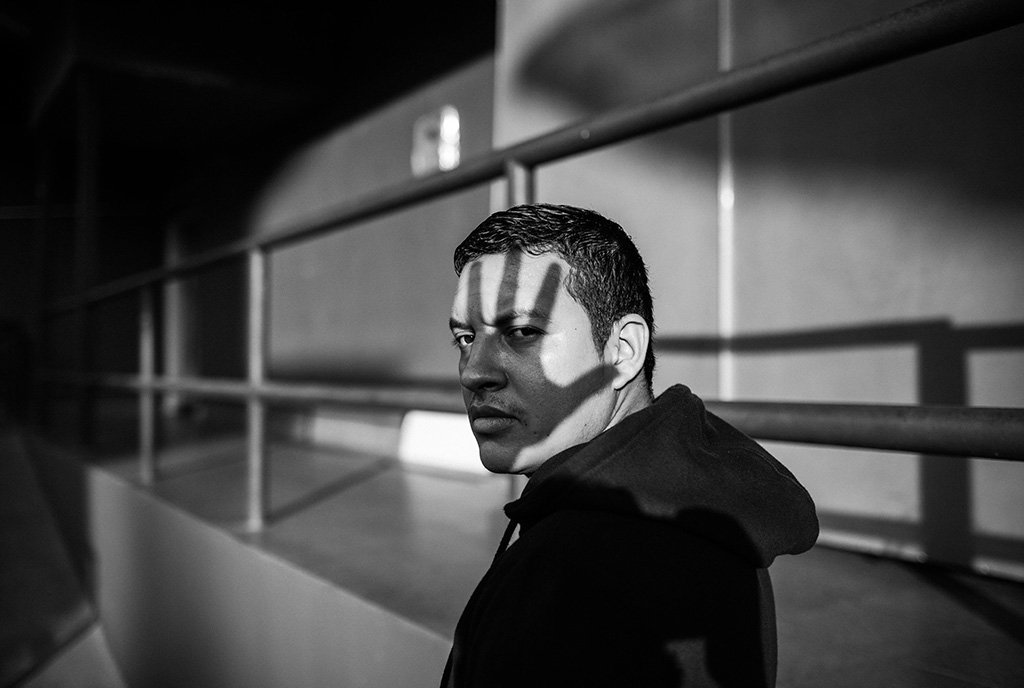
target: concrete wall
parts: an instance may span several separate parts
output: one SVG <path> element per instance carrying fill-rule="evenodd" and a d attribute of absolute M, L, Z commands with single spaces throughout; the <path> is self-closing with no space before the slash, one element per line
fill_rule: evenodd
<path fill-rule="evenodd" d="M 66 648 L 36 674 L 21 684 L 22 688 L 94 688 L 98 686 L 105 688 L 127 688 L 111 655 L 103 629 L 97 622 L 70 646 Z"/>
<path fill-rule="evenodd" d="M 451 250 L 488 211 L 488 190 L 484 187 L 359 224 L 345 231 L 273 252 L 271 260 L 271 313 L 270 366 L 273 375 L 296 378 L 385 380 L 392 379 L 454 379 L 455 359 L 449 346 L 447 318 L 454 281 Z M 296 152 L 268 182 L 250 221 L 255 232 L 269 232 L 331 207 L 412 179 L 411 156 L 415 121 L 449 104 L 460 111 L 462 157 L 467 158 L 490 150 L 492 122 L 493 60 L 489 57 L 473 63 Z"/>
<path fill-rule="evenodd" d="M 708 398 L 1021 406 L 1024 402 L 1024 254 L 1021 138 L 1023 31 L 1013 29 L 894 65 L 544 167 L 538 177 L 539 199 L 594 207 L 630 230 L 650 265 L 658 321 L 656 390 L 681 381 Z M 531 138 L 583 117 L 707 79 L 726 64 L 742 65 L 910 5 L 903 0 L 733 3 L 731 21 L 720 21 L 716 0 L 569 0 L 559 3 L 521 0 L 501 3 L 497 56 L 474 63 L 298 150 L 268 178 L 244 222 L 247 231 L 268 232 L 410 178 L 411 139 L 416 119 L 449 103 L 461 111 L 463 157 Z M 365 222 L 343 232 L 276 251 L 271 258 L 271 375 L 290 379 L 455 381 L 455 363 L 444 322 L 454 284 L 451 249 L 490 210 L 505 204 L 499 184 Z M 778 445 L 773 448 L 810 488 L 819 504 L 825 542 L 916 558 L 928 557 L 1024 578 L 1024 467 L 1007 463 Z M 376 450 L 391 451 L 400 440 L 400 415 L 366 418 L 323 411 L 298 426 L 311 439 L 385 443 Z M 728 337 L 734 353 L 722 352 Z"/>
<path fill-rule="evenodd" d="M 97 606 L 111 654 L 127 686 L 216 688 L 302 686 L 435 686 L 449 649 L 450 641 L 306 572 L 172 506 L 109 472 L 88 468 L 87 481 L 90 535 L 96 562 Z"/>
<path fill-rule="evenodd" d="M 455 281 L 451 258 L 454 247 L 490 210 L 487 184 L 448 198 L 354 224 L 343 231 L 291 244 L 270 253 L 269 376 L 278 380 L 448 382 L 456 387 L 456 363 L 446 322 Z M 417 121 L 451 105 L 460 115 L 460 150 L 463 161 L 491 149 L 493 101 L 493 55 L 466 64 L 352 122 L 342 124 L 290 153 L 268 170 L 262 169 L 235 183 L 226 196 L 205 190 L 204 204 L 183 214 L 168 245 L 175 252 L 190 253 L 209 243 L 212 229 L 221 242 L 231 239 L 224 230 L 266 235 L 413 179 L 412 155 Z M 220 376 L 244 377 L 244 266 L 238 261 L 171 288 L 172 310 L 165 333 L 165 365 L 170 371 Z M 401 450 L 401 412 L 276 408 L 273 426 L 296 438 L 394 456 Z M 203 186 L 218 189 L 224 183 L 213 169 Z M 461 452 L 461 465 L 476 470 L 477 459 Z M 172 412 L 179 399 L 168 397 L 167 409 Z"/>
<path fill-rule="evenodd" d="M 1021 134 L 1024 31 L 1015 29 L 739 111 L 727 122 L 712 119 L 543 168 L 539 178 L 539 200 L 575 203 L 597 209 L 618 220 L 631 232 L 650 263 L 659 329 L 657 388 L 684 381 L 704 396 L 726 398 L 1021 406 L 1024 402 L 1024 206 Z M 732 64 L 741 65 L 896 10 L 910 2 L 734 2 L 731 28 L 719 22 L 716 2 L 577 0 L 561 3 L 526 0 L 503 3 L 496 83 L 495 144 L 506 146 L 611 107 L 699 81 L 713 74 L 720 60 L 718 38 L 732 43 Z M 779 445 L 773 448 L 812 491 L 821 511 L 825 542 L 960 563 L 1017 576 L 1024 575 L 1024 465 Z M 702 344 L 729 335 L 736 337 L 736 355 L 708 355 Z M 730 181 L 735 195 L 732 209 L 718 200 Z M 722 126 L 731 131 L 731 146 L 720 134 Z"/>

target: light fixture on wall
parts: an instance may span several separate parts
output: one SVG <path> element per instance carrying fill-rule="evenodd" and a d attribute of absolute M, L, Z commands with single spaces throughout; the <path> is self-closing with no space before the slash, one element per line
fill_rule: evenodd
<path fill-rule="evenodd" d="M 458 110 L 454 106 L 446 105 L 435 111 L 419 117 L 414 123 L 411 162 L 412 170 L 415 176 L 423 176 L 439 170 L 444 171 L 454 169 L 460 163 L 460 122 Z"/>

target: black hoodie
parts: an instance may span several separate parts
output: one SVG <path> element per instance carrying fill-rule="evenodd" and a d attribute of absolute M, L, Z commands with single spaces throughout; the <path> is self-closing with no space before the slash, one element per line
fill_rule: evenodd
<path fill-rule="evenodd" d="M 471 598 L 459 622 L 441 686 L 773 686 L 775 681 L 776 649 L 774 606 L 767 568 L 778 554 L 804 552 L 813 545 L 819 530 L 812 500 L 791 473 L 753 440 L 704 409 L 703 402 L 682 385 L 669 388 L 653 405 L 629 416 L 588 443 L 567 449 L 546 461 L 530 479 L 520 498 L 504 507 L 511 522 L 495 560 Z M 506 546 L 517 523 L 521 536 L 511 547 Z"/>

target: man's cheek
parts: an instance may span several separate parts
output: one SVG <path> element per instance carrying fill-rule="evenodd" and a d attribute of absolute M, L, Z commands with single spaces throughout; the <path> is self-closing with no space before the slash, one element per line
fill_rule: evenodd
<path fill-rule="evenodd" d="M 542 372 L 545 382 L 563 388 L 570 386 L 584 378 L 587 374 L 597 367 L 597 361 L 591 361 L 581 355 L 577 356 L 569 355 L 559 355 L 542 359 Z"/>
<path fill-rule="evenodd" d="M 567 386 L 577 379 L 579 375 L 578 367 L 584 363 L 567 354 L 564 343 L 554 339 L 547 339 L 539 357 L 539 369 L 544 381 L 561 387 Z"/>

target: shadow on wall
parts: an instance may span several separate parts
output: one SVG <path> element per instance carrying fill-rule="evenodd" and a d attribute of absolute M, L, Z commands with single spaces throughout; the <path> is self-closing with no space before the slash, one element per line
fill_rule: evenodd
<path fill-rule="evenodd" d="M 666 337 L 656 339 L 656 350 L 660 352 L 700 354 L 713 354 L 727 350 L 740 354 L 810 351 L 895 344 L 912 344 L 917 352 L 918 404 L 968 406 L 968 355 L 983 350 L 1024 350 L 1024 323 L 983 326 L 957 327 L 947 320 L 925 320 L 916 322 L 868 324 L 826 329 L 756 335 L 742 335 L 728 340 L 718 337 Z M 979 537 L 972 534 L 971 488 L 968 463 L 959 457 L 924 456 L 921 462 L 921 517 L 918 533 L 926 553 L 933 559 L 960 565 L 970 565 L 978 547 L 1013 554 L 1012 559 L 1024 559 L 1024 545 L 1006 538 Z M 822 514 L 823 525 L 858 532 L 888 532 L 895 526 L 878 519 Z"/>
<path fill-rule="evenodd" d="M 1 321 L 0 326 L 0 421 L 6 417 L 22 422 L 27 421 L 30 386 L 30 366 L 31 350 L 29 340 L 24 328 L 13 322 Z"/>

